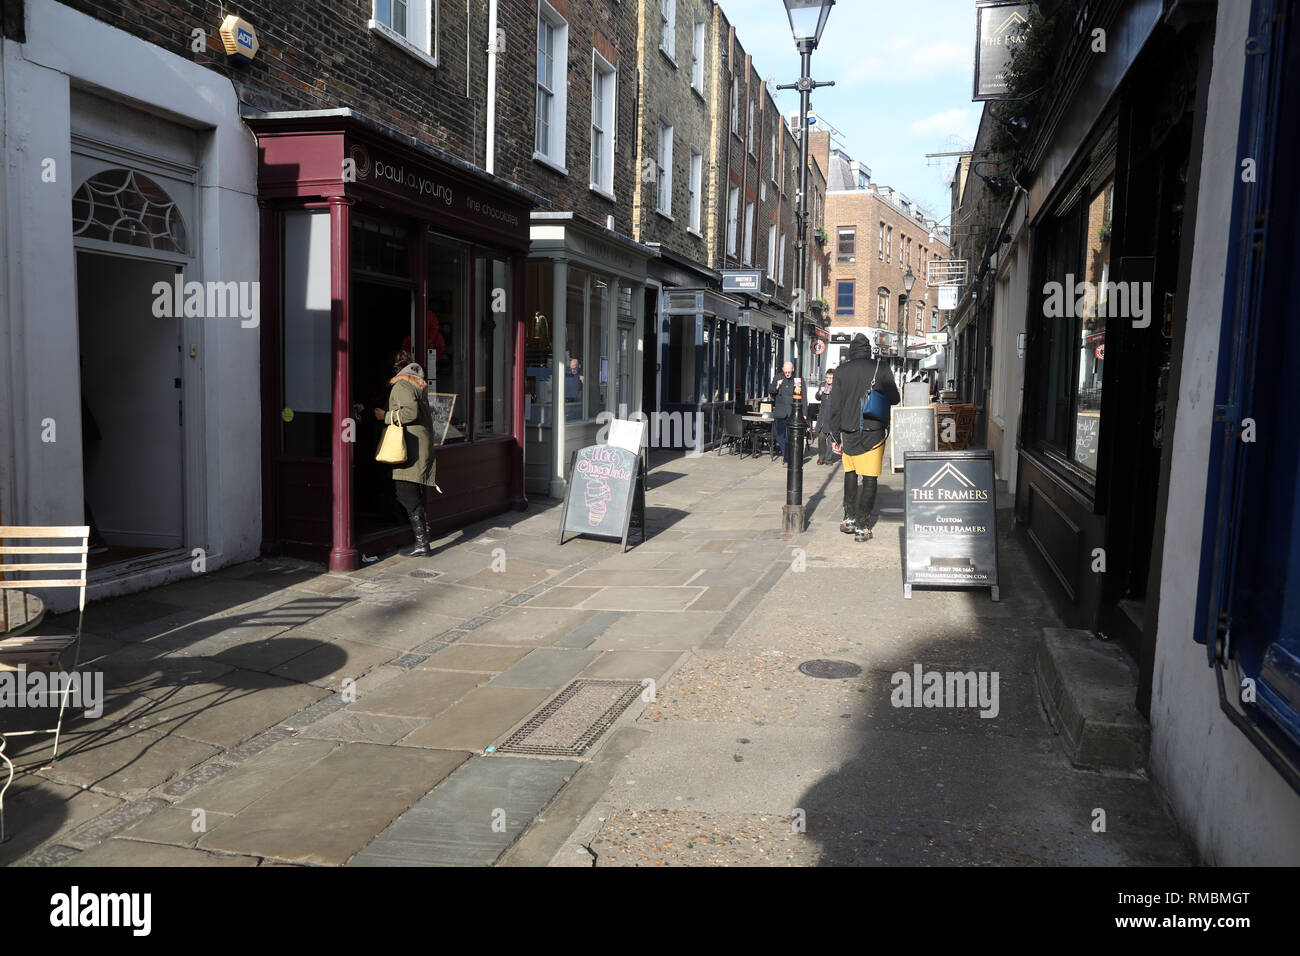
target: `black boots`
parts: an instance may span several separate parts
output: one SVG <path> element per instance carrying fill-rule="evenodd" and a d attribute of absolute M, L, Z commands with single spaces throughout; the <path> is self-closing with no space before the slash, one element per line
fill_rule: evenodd
<path fill-rule="evenodd" d="M 869 522 L 876 498 L 878 479 L 874 477 L 863 476 L 857 492 L 855 509 L 856 515 L 855 541 L 862 542 L 870 540 L 872 536 L 869 526 Z"/>
<path fill-rule="evenodd" d="M 855 534 L 857 530 L 856 511 L 856 503 L 858 499 L 858 475 L 852 471 L 844 472 L 843 519 L 839 527 L 840 531 L 847 534 Z"/>
<path fill-rule="evenodd" d="M 408 516 L 415 536 L 414 549 L 407 554 L 408 557 L 432 556 L 432 552 L 430 547 L 424 512 L 422 508 L 414 514 Z"/>

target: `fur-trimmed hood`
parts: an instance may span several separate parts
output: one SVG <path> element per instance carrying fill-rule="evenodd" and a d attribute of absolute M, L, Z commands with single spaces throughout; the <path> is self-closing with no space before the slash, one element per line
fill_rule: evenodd
<path fill-rule="evenodd" d="M 400 381 L 406 382 L 422 392 L 427 391 L 428 385 L 427 381 L 423 378 L 412 373 L 403 372 L 394 376 L 389 383 L 390 385 L 395 384 Z"/>

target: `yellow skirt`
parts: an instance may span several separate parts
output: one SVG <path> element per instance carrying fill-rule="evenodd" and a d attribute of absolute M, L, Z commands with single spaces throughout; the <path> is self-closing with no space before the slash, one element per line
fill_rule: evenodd
<path fill-rule="evenodd" d="M 844 472 L 855 472 L 860 476 L 879 477 L 882 471 L 885 440 L 882 441 L 865 453 L 854 455 L 842 454 Z"/>

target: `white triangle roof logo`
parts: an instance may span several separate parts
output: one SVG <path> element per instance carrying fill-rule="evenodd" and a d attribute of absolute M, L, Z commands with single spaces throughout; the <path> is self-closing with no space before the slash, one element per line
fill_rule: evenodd
<path fill-rule="evenodd" d="M 954 479 L 962 486 L 972 488 L 976 487 L 975 483 L 968 478 L 951 462 L 948 462 L 921 486 L 927 488 L 937 486 L 944 477 L 950 477 Z"/>

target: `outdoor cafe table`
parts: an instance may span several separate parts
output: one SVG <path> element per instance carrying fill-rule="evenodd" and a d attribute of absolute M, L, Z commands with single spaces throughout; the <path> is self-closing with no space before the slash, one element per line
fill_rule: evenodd
<path fill-rule="evenodd" d="M 771 415 L 751 414 L 742 414 L 741 417 L 744 423 L 746 432 L 753 433 L 762 431 L 762 425 L 768 426 L 773 446 L 775 445 L 774 431 L 773 433 L 774 420 Z M 756 448 L 754 453 L 756 457 L 759 454 Z"/>

